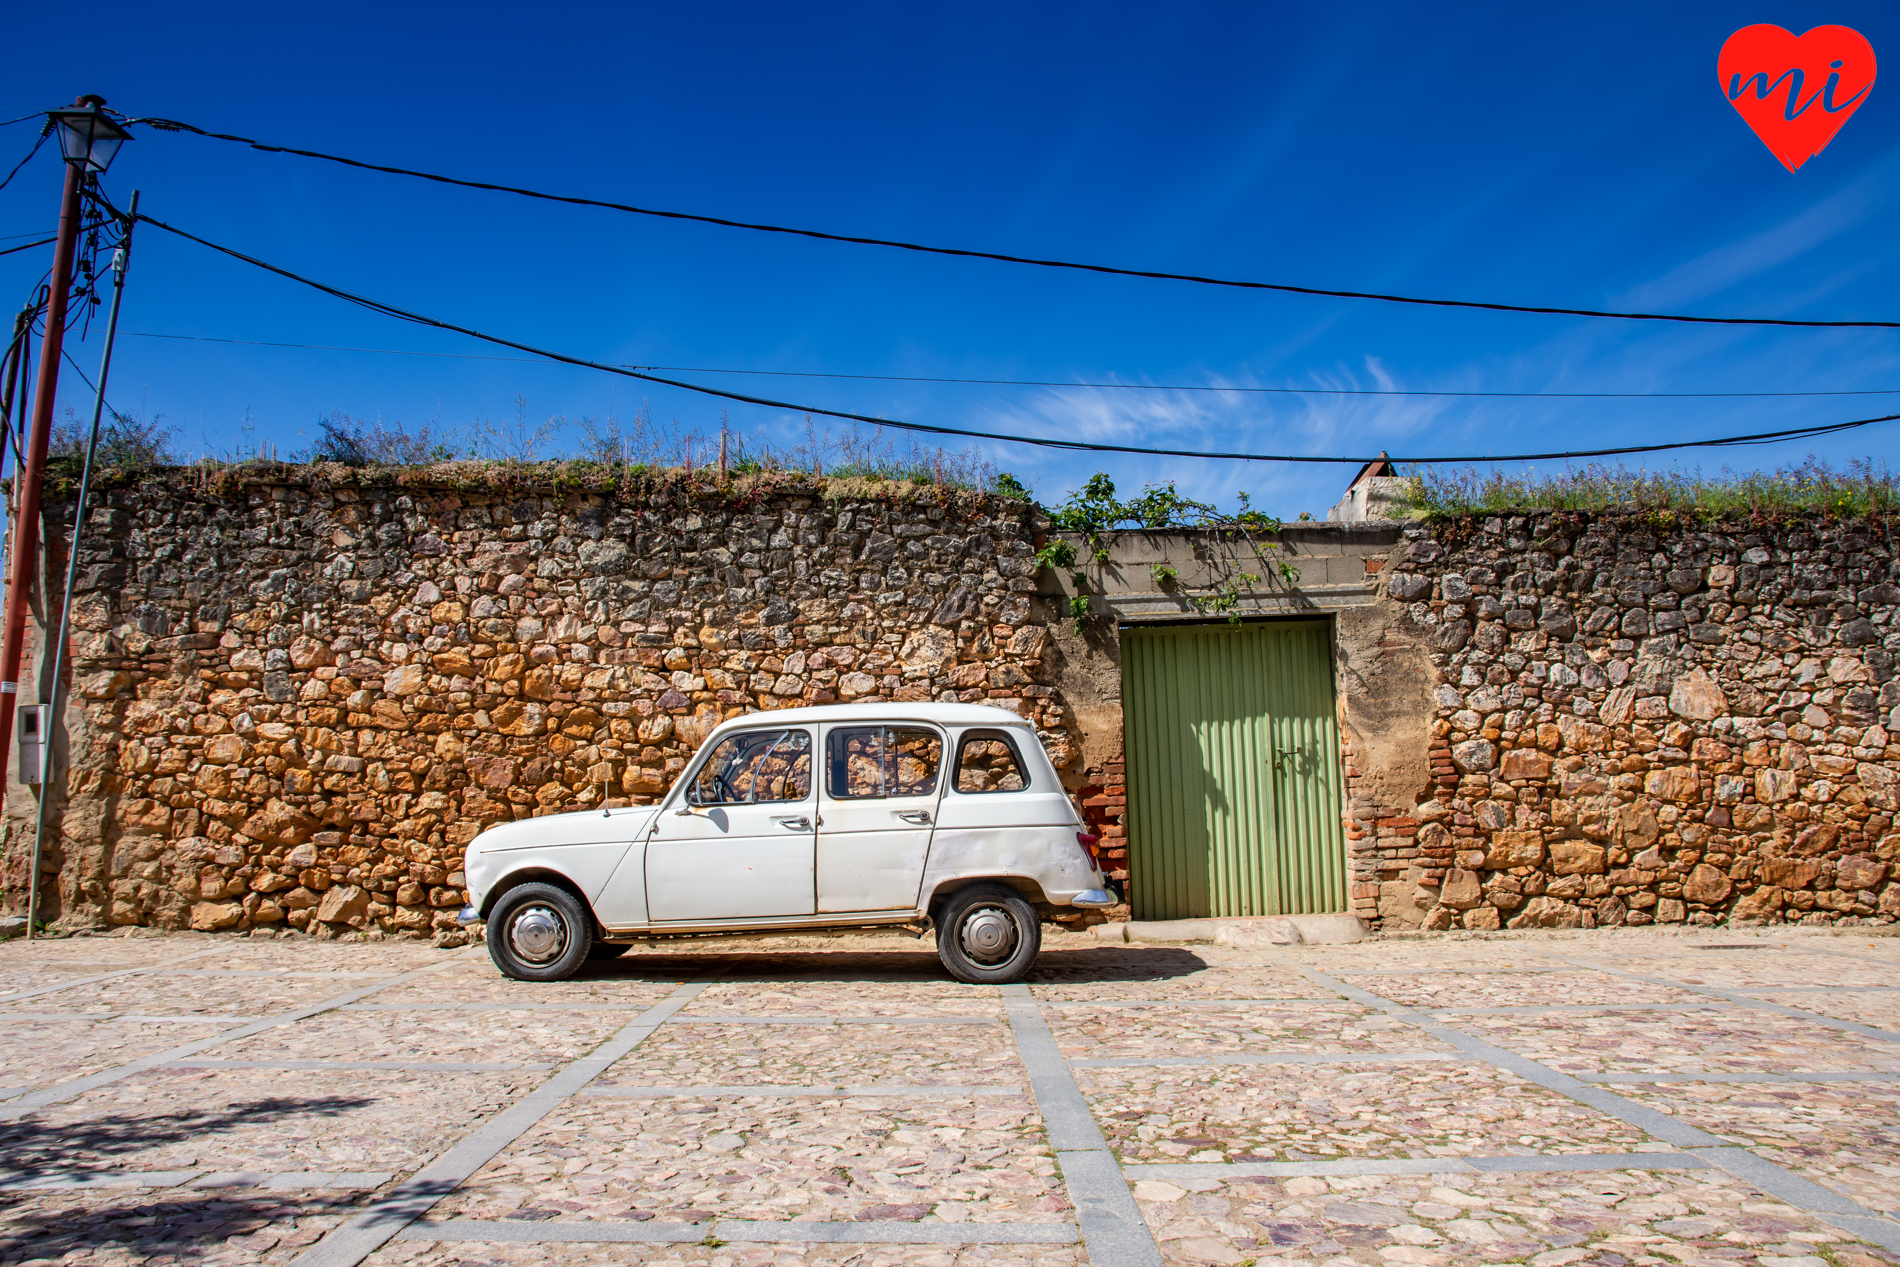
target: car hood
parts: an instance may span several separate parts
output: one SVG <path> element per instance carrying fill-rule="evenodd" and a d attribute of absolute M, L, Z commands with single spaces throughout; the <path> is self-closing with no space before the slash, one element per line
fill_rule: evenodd
<path fill-rule="evenodd" d="M 634 841 L 644 835 L 656 812 L 653 807 L 642 806 L 601 811 L 579 811 L 520 820 L 491 827 L 476 837 L 469 847 L 471 852 L 485 853 L 579 845 Z"/>

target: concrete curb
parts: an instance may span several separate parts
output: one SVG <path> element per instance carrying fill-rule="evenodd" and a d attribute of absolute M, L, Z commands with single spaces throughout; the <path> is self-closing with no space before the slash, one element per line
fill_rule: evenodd
<path fill-rule="evenodd" d="M 1164 943 L 1205 942 L 1240 947 L 1305 944 L 1326 945 L 1359 942 L 1369 935 L 1359 917 L 1348 913 L 1239 918 L 1115 922 L 1094 926 L 1096 939 L 1113 943 Z"/>

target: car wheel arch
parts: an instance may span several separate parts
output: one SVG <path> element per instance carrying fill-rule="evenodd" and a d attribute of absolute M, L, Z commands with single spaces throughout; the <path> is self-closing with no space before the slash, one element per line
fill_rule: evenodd
<path fill-rule="evenodd" d="M 1000 874 L 971 874 L 945 878 L 934 887 L 925 906 L 933 919 L 938 909 L 958 891 L 974 884 L 1005 884 L 1015 889 L 1032 904 L 1046 904 L 1048 900 L 1040 885 L 1032 879 L 1018 875 Z"/>
<path fill-rule="evenodd" d="M 568 892 L 581 904 L 582 909 L 592 915 L 592 905 L 579 885 L 566 875 L 549 868 L 537 866 L 528 866 L 510 873 L 490 886 L 481 909 L 482 918 L 487 918 L 500 898 L 510 890 L 522 884 L 536 882 L 551 884 Z"/>

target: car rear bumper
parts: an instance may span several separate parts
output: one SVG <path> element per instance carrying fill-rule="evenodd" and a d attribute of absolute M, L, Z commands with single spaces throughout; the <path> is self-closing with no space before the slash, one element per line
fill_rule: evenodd
<path fill-rule="evenodd" d="M 1113 893 L 1102 889 L 1080 891 L 1070 899 L 1068 904 L 1076 907 L 1094 909 L 1115 906 L 1119 900 Z"/>
<path fill-rule="evenodd" d="M 477 907 L 471 904 L 461 908 L 456 917 L 457 923 L 464 926 L 472 925 L 484 921 Z"/>

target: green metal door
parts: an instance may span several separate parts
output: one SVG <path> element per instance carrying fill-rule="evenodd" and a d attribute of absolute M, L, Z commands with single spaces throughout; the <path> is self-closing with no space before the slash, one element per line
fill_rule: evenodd
<path fill-rule="evenodd" d="M 1121 632 L 1132 899 L 1136 919 L 1161 919 L 1327 912 L 1347 909 L 1338 742 L 1328 620 L 1292 620 L 1244 624 L 1198 624 L 1123 628 Z"/>

